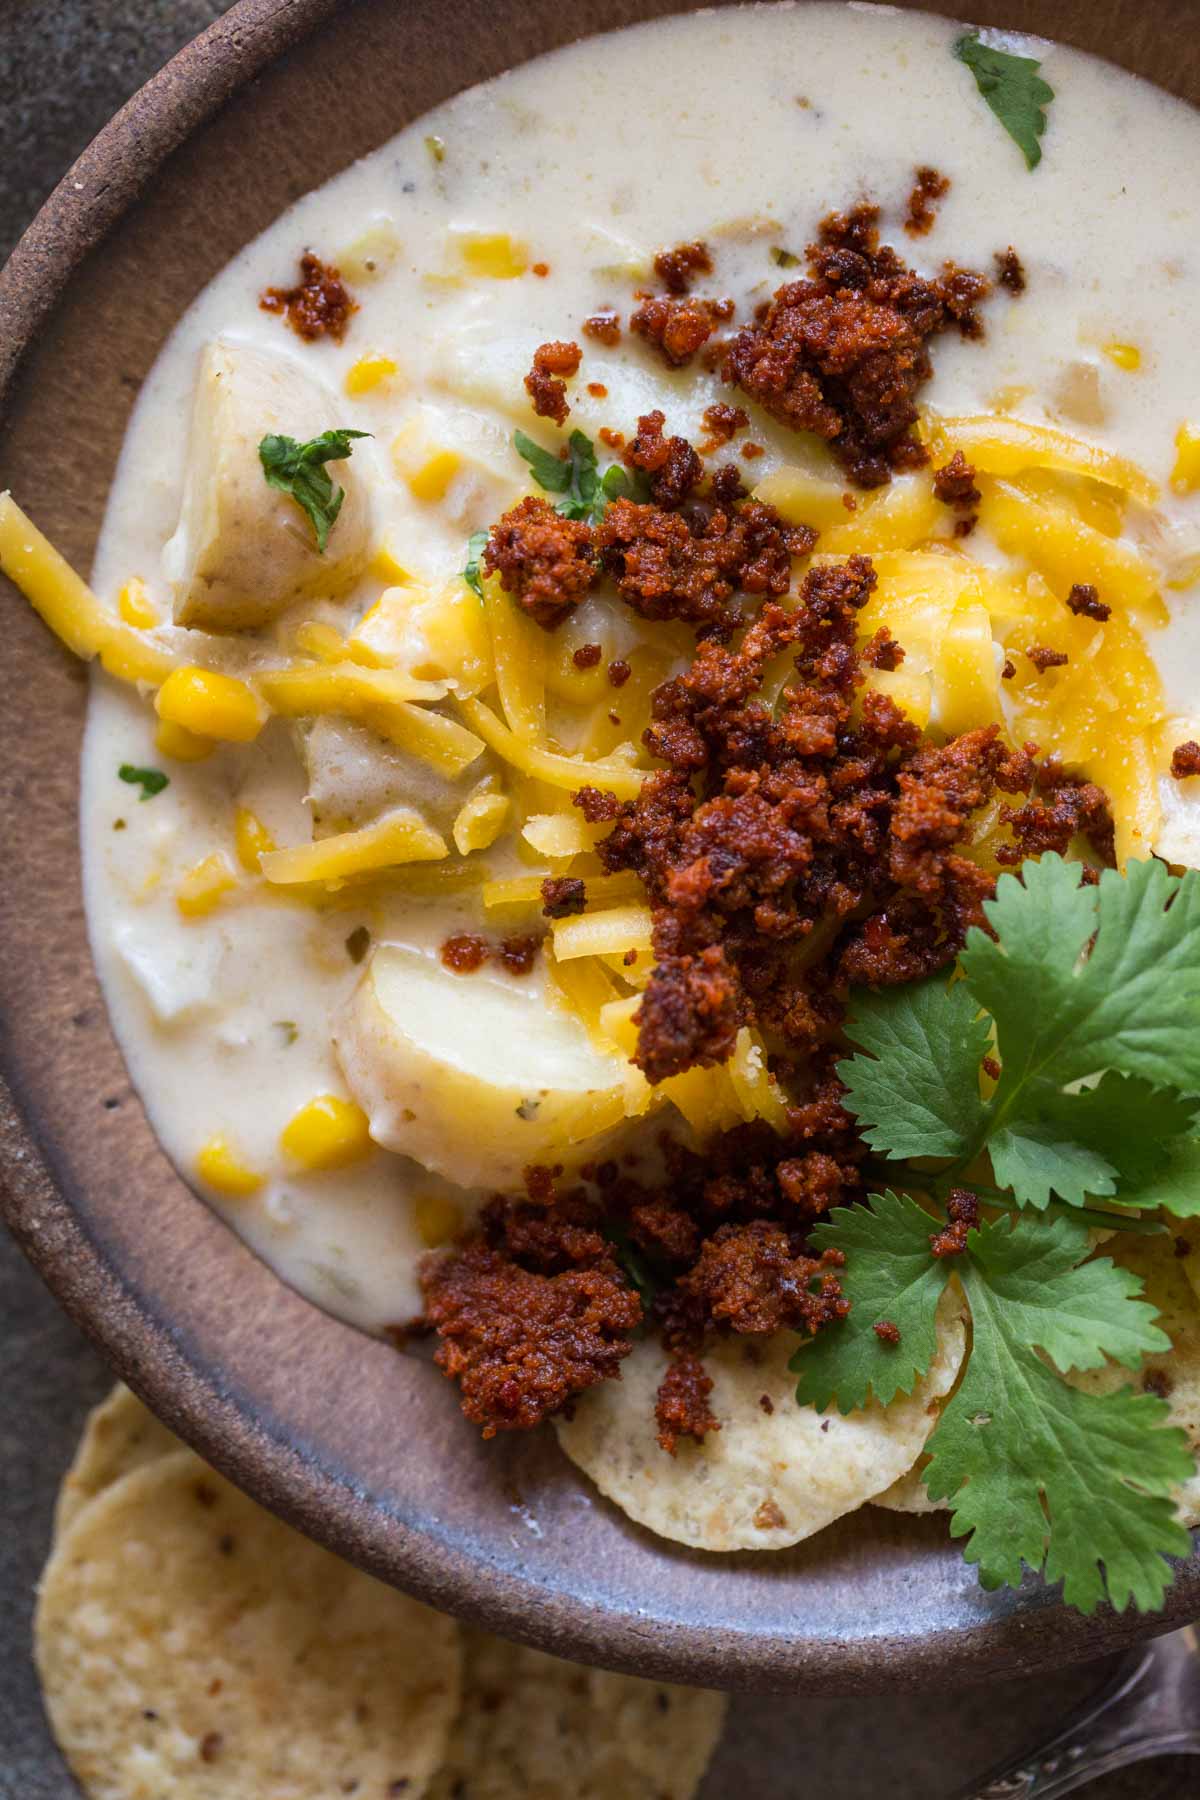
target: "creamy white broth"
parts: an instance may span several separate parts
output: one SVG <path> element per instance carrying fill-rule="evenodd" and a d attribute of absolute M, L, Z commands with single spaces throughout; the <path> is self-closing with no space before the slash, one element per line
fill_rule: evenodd
<path fill-rule="evenodd" d="M 1178 179 L 1200 157 L 1200 121 L 1192 110 L 1111 67 L 1055 45 L 1036 46 L 1055 93 L 1041 166 L 1032 175 L 950 50 L 956 26 L 878 7 L 768 6 L 690 15 L 583 42 L 459 96 L 293 207 L 215 279 L 180 322 L 142 390 L 127 436 L 94 566 L 94 586 L 109 600 L 135 575 L 167 618 L 171 596 L 161 557 L 178 519 L 192 389 L 201 348 L 217 337 L 292 356 L 336 390 L 333 422 L 376 434 L 355 448 L 354 467 L 369 482 L 377 534 L 418 578 L 435 584 L 462 568 L 467 535 L 495 519 L 526 480 L 510 439 L 517 425 L 550 442 L 520 383 L 539 342 L 572 336 L 586 348 L 569 425 L 632 431 L 638 414 L 660 404 L 672 430 L 700 437 L 703 408 L 731 392 L 696 368 L 671 374 L 633 338 L 611 351 L 578 336 L 582 319 L 608 302 L 624 314 L 657 249 L 699 236 L 711 244 L 716 268 L 703 290 L 732 296 L 742 319 L 780 283 L 771 246 L 801 251 L 824 213 L 866 197 L 885 205 L 885 233 L 918 267 L 936 269 L 945 258 L 990 271 L 993 252 L 1015 244 L 1030 279 L 1026 295 L 989 302 L 984 343 L 938 340 L 928 404 L 953 415 L 1004 409 L 1067 428 L 1140 463 L 1163 487 L 1163 512 L 1182 547 L 1200 539 L 1200 502 L 1169 490 L 1175 428 L 1199 406 L 1193 319 L 1200 287 L 1200 197 Z M 163 763 L 147 703 L 96 675 L 83 760 L 83 848 L 92 945 L 131 1074 L 167 1151 L 189 1178 L 200 1146 L 221 1133 L 268 1179 L 260 1194 L 235 1200 L 210 1195 L 238 1231 L 305 1294 L 370 1330 L 417 1313 L 415 1203 L 450 1186 L 384 1150 L 349 1170 L 295 1176 L 280 1157 L 279 1131 L 314 1094 L 345 1092 L 329 1024 L 361 976 L 344 945 L 353 928 L 428 952 L 480 918 L 474 899 L 398 900 L 324 912 L 261 897 L 185 921 L 173 898 L 180 874 L 215 849 L 231 850 L 233 796 L 260 816 L 280 845 L 309 840 L 303 776 L 285 723 L 199 764 Z M 257 302 L 265 285 L 290 283 L 304 247 L 337 264 L 376 220 L 390 220 L 402 249 L 373 279 L 346 278 L 360 305 L 342 343 L 303 344 Z M 472 459 L 440 505 L 417 502 L 392 467 L 388 445 L 419 409 L 430 433 Z M 1194 712 L 1200 653 L 1193 597 L 1179 594 L 1155 647 L 1172 710 Z M 550 273 L 511 280 L 461 278 L 461 232 L 511 232 Z M 927 238 L 907 240 L 898 228 L 915 165 L 933 163 L 954 183 Z M 341 391 L 347 369 L 368 351 L 393 357 L 401 370 L 394 383 L 352 399 Z M 755 415 L 751 434 L 766 450 L 751 478 L 796 457 L 795 440 Z M 148 804 L 116 777 L 120 763 L 168 767 L 171 785 Z M 344 600 L 302 612 L 348 622 L 377 597 L 383 582 L 369 576 Z M 1124 372 L 1104 352 L 1113 341 L 1138 346 L 1141 368 Z"/>

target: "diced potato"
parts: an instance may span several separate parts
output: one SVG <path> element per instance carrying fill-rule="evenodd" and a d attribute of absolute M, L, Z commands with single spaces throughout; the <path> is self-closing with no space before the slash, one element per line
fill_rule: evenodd
<path fill-rule="evenodd" d="M 218 632 L 243 631 L 270 623 L 298 599 L 318 591 L 326 597 L 348 586 L 366 563 L 370 525 L 368 498 L 360 467 L 348 459 L 329 465 L 330 477 L 346 494 L 323 555 L 318 552 L 312 521 L 293 498 L 267 484 L 258 454 L 262 437 L 276 432 L 304 442 L 339 424 L 337 400 L 292 357 L 217 340 L 202 355 L 196 387 L 180 523 L 163 556 L 172 581 L 176 624 Z"/>
<path fill-rule="evenodd" d="M 478 777 L 473 768 L 460 777 L 451 777 L 389 742 L 367 726 L 334 716 L 318 718 L 300 732 L 299 747 L 307 778 L 307 800 L 312 812 L 314 837 L 321 838 L 367 825 L 399 806 L 416 806 L 440 831 L 449 831 Z"/>
<path fill-rule="evenodd" d="M 590 1150 L 625 1118 L 625 1064 L 619 1056 L 603 1054 L 592 1045 L 583 1024 L 564 1009 L 548 1008 L 536 985 L 507 980 L 484 969 L 470 976 L 455 976 L 431 956 L 390 944 L 377 949 L 360 984 L 335 1025 L 334 1043 L 349 1089 L 368 1116 L 372 1139 L 463 1186 L 517 1187 L 530 1163 L 567 1161 Z"/>

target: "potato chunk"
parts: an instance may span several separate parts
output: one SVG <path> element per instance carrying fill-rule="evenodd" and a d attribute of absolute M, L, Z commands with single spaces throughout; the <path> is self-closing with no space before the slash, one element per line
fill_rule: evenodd
<path fill-rule="evenodd" d="M 537 1163 L 570 1163 L 573 1153 L 622 1123 L 628 1064 L 593 1047 L 581 1022 L 563 1010 L 549 1007 L 533 982 L 521 984 L 484 969 L 469 975 L 454 975 L 429 954 L 386 944 L 374 952 L 363 979 L 335 1025 L 334 1044 L 351 1093 L 369 1117 L 372 1139 L 465 1187 L 519 1188 L 524 1168 Z"/>
<path fill-rule="evenodd" d="M 267 484 L 259 458 L 259 443 L 267 433 L 282 433 L 303 442 L 340 423 L 336 398 L 291 357 L 217 339 L 204 350 L 197 378 L 180 523 L 163 556 L 172 583 L 176 624 L 218 632 L 245 631 L 269 624 L 297 600 L 316 591 L 326 596 L 347 586 L 363 568 L 368 549 L 369 504 L 361 472 L 347 459 L 328 466 L 331 478 L 346 494 L 323 555 L 319 553 L 311 520 L 293 498 Z"/>

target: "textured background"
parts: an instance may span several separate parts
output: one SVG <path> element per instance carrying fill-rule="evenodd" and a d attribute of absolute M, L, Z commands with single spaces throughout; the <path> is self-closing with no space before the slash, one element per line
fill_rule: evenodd
<path fill-rule="evenodd" d="M 109 1378 L 99 1360 L 58 1310 L 5 1236 L 0 1235 L 0 1800 L 69 1800 L 74 1790 L 46 1734 L 29 1653 L 29 1619 L 35 1582 L 48 1542 L 53 1497 L 86 1411 L 106 1390 Z M 950 1800 L 970 1777 L 1031 1740 L 1086 1689 L 1091 1677 L 1067 1674 L 944 1697 L 866 1702 L 815 1701 L 782 1708 L 774 1702 L 737 1701 L 739 1730 L 779 1747 L 770 1789 L 747 1788 L 733 1742 L 715 1767 L 706 1791 L 716 1800 L 737 1791 L 740 1800 L 878 1800 Z M 0 259 L 76 154 L 141 81 L 224 9 L 216 0 L 0 0 Z M 1199 1764 L 1171 1758 L 1110 1778 L 1089 1790 L 1090 1800 L 1176 1800 L 1200 1790 Z M 226 1800 L 258 1800 L 255 1796 L 230 1793 Z"/>

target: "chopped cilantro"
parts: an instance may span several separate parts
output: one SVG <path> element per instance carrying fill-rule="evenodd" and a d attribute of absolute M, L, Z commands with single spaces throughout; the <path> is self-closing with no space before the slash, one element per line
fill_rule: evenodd
<path fill-rule="evenodd" d="M 1089 886 L 1079 865 L 1048 855 L 1000 878 L 986 912 L 990 931 L 970 931 L 957 976 L 852 997 L 847 1032 L 858 1050 L 838 1067 L 863 1136 L 909 1194 L 873 1193 L 867 1205 L 838 1209 L 810 1233 L 813 1247 L 842 1249 L 849 1318 L 824 1329 L 793 1358 L 798 1401 L 845 1412 L 909 1391 L 934 1358 L 936 1306 L 951 1272 L 960 1278 L 972 1317 L 971 1346 L 963 1375 L 928 1443 L 927 1491 L 952 1503 L 953 1527 L 986 1587 L 1019 1583 L 1024 1565 L 1062 1583 L 1066 1601 L 1089 1613 L 1105 1598 L 1116 1608 L 1159 1606 L 1171 1573 L 1166 1558 L 1189 1548 L 1170 1495 L 1195 1469 L 1184 1433 L 1165 1427 L 1168 1407 L 1145 1392 L 1081 1392 L 1060 1377 L 1114 1362 L 1130 1369 L 1171 1347 L 1136 1276 L 1090 1251 L 1092 1226 L 1161 1233 L 1162 1225 L 1126 1209 L 1147 1208 L 1186 1217 L 1200 1214 L 1200 1033 L 1200 873 L 1173 876 L 1156 859 L 1105 872 Z M 931 1241 L 943 1217 L 941 1200 L 952 1185 L 968 1186 L 995 1216 L 967 1232 L 960 1253 L 935 1257 Z M 989 1051 L 1000 1063 L 994 1093 L 983 1099 L 979 1067 Z M 899 1329 L 881 1340 L 874 1327 L 886 1320 Z M 1088 1211 L 1087 1198 L 1102 1198 L 1108 1211 Z"/>
<path fill-rule="evenodd" d="M 611 500 L 622 497 L 645 501 L 650 495 L 642 473 L 626 471 L 620 464 L 612 464 L 600 477 L 594 444 L 582 431 L 576 430 L 569 435 L 566 458 L 538 444 L 522 431 L 515 432 L 514 445 L 528 465 L 534 479 L 546 492 L 563 496 L 557 503 L 557 510 L 567 518 L 598 521 Z"/>
<path fill-rule="evenodd" d="M 424 139 L 424 145 L 432 160 L 437 164 L 441 164 L 445 160 L 446 149 L 444 139 L 436 134 L 427 134 Z"/>
<path fill-rule="evenodd" d="M 334 486 L 324 464 L 349 458 L 352 453 L 352 441 L 372 435 L 361 431 L 339 428 L 329 430 L 303 444 L 288 436 L 272 434 L 263 437 L 259 445 L 259 455 L 265 478 L 270 486 L 289 495 L 307 514 L 312 524 L 318 551 L 324 553 L 330 532 L 340 512 L 346 490 Z"/>
<path fill-rule="evenodd" d="M 648 1313 L 660 1286 L 647 1260 L 633 1243 L 627 1230 L 617 1222 L 609 1220 L 602 1227 L 603 1235 L 611 1244 L 617 1259 L 630 1284 L 639 1295 L 644 1311 Z"/>
<path fill-rule="evenodd" d="M 141 787 L 140 801 L 147 801 L 163 791 L 169 784 L 169 778 L 163 771 L 151 768 L 140 768 L 130 764 L 121 764 L 118 771 L 119 779 L 123 782 Z"/>
<path fill-rule="evenodd" d="M 480 563 L 483 551 L 488 541 L 489 533 L 483 529 L 471 534 L 467 546 L 468 556 L 463 572 L 463 580 L 482 600 L 483 596 Z"/>
<path fill-rule="evenodd" d="M 1040 62 L 995 48 L 983 42 L 977 30 L 958 37 L 954 45 L 954 55 L 971 70 L 980 94 L 1023 153 L 1028 169 L 1033 170 L 1041 160 L 1042 150 L 1039 140 L 1046 127 L 1045 109 L 1054 98 L 1054 91 L 1038 73 Z"/>

